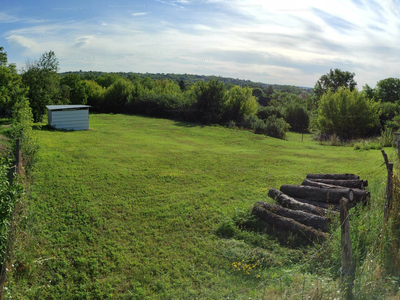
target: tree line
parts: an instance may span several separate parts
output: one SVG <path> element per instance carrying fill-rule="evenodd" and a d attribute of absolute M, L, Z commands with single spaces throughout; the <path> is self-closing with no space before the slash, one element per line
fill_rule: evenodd
<path fill-rule="evenodd" d="M 80 75 L 74 72 L 59 74 L 59 63 L 53 51 L 45 52 L 39 60 L 27 63 L 21 74 L 17 73 L 15 65 L 7 63 L 7 55 L 0 46 L 0 97 L 3 114 L 12 111 L 22 100 L 28 100 L 35 122 L 41 122 L 46 112 L 46 105 L 57 104 L 86 104 L 91 106 L 92 111 L 107 113 L 121 113 L 142 114 L 156 117 L 169 118 L 206 124 L 220 124 L 232 127 L 243 127 L 258 133 L 284 139 L 288 130 L 304 133 L 314 129 L 325 135 L 335 134 L 342 139 L 348 139 L 375 135 L 385 128 L 396 130 L 400 128 L 400 79 L 390 78 L 379 81 L 374 89 L 365 85 L 362 90 L 358 90 L 354 78 L 355 74 L 337 69 L 321 76 L 310 93 L 306 90 L 289 86 L 275 90 L 272 84 L 266 87 L 258 85 L 240 86 L 225 82 L 216 77 L 189 83 L 181 79 L 154 79 L 129 73 L 125 74 L 84 72 Z"/>

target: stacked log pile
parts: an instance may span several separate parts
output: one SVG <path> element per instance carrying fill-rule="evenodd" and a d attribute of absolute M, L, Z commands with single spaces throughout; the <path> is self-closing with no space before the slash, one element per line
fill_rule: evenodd
<path fill-rule="evenodd" d="M 353 207 L 359 203 L 366 204 L 370 197 L 370 193 L 364 189 L 368 185 L 368 181 L 360 179 L 359 176 L 352 174 L 308 174 L 306 178 L 301 185 L 282 185 L 279 190 L 273 188 L 269 190 L 268 196 L 275 200 L 278 204 L 272 204 L 264 202 L 256 202 L 251 213 L 279 229 L 293 232 L 304 236 L 313 241 L 322 242 L 327 238 L 331 223 L 332 216 L 337 215 L 340 210 L 339 202 L 341 198 L 345 198 L 349 200 L 350 206 Z"/>

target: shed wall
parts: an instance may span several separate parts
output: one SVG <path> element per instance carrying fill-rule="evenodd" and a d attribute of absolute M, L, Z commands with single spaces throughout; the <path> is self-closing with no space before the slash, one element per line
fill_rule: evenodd
<path fill-rule="evenodd" d="M 89 109 L 81 109 L 79 110 L 71 110 L 53 111 L 49 111 L 50 116 L 49 119 L 49 124 L 54 127 L 58 129 L 75 130 L 89 130 Z"/>

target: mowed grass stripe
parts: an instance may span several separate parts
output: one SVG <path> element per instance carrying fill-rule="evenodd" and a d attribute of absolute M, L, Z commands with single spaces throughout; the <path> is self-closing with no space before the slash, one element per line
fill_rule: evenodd
<path fill-rule="evenodd" d="M 222 298 L 233 291 L 255 285 L 261 281 L 254 276 L 242 277 L 231 268 L 232 258 L 224 254 L 229 243 L 230 253 L 240 253 L 255 247 L 219 238 L 215 232 L 220 221 L 232 215 L 237 209 L 247 209 L 257 201 L 267 198 L 268 187 L 279 188 L 281 184 L 300 184 L 307 173 L 334 172 L 343 173 L 347 172 L 356 173 L 369 180 L 381 180 L 385 173 L 380 151 L 356 151 L 348 147 L 326 147 L 311 141 L 308 134 L 301 144 L 301 135 L 289 134 L 289 141 L 283 141 L 239 130 L 232 130 L 220 127 L 207 127 L 168 120 L 126 115 L 90 114 L 90 131 L 72 132 L 38 130 L 41 147 L 39 161 L 33 174 L 32 185 L 24 238 L 19 240 L 17 258 L 28 270 L 18 278 L 18 295 L 25 297 L 57 299 L 103 298 L 158 299 Z M 271 239 L 271 265 L 278 265 L 282 257 L 300 250 L 284 249 Z M 33 261 L 50 258 L 38 264 Z"/>

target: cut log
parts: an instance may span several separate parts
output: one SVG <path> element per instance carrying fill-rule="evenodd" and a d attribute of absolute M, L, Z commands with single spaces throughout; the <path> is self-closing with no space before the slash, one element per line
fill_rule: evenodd
<path fill-rule="evenodd" d="M 326 240 L 329 234 L 324 233 L 313 228 L 302 224 L 292 219 L 283 217 L 269 211 L 262 206 L 258 203 L 256 203 L 252 211 L 252 215 L 255 215 L 277 228 L 283 230 L 292 232 L 297 234 L 301 234 L 312 241 L 322 242 Z"/>
<path fill-rule="evenodd" d="M 303 203 L 312 205 L 318 208 L 322 208 L 327 210 L 331 210 L 335 212 L 340 212 L 340 205 L 338 204 L 322 202 L 308 200 L 306 199 L 296 198 L 294 197 L 295 200 Z M 354 202 L 350 202 L 350 204 L 352 203 Z"/>
<path fill-rule="evenodd" d="M 360 177 L 356 175 L 347 173 L 345 174 L 307 174 L 306 178 L 311 179 L 330 179 L 343 180 L 347 180 L 360 179 Z"/>
<path fill-rule="evenodd" d="M 340 189 L 344 188 L 339 186 L 313 181 L 314 180 L 305 179 L 302 183 L 302 185 L 307 186 L 318 187 L 324 189 Z M 360 189 L 351 189 L 354 195 L 354 201 L 366 203 L 370 198 L 370 193 L 367 191 Z"/>
<path fill-rule="evenodd" d="M 364 180 L 345 180 L 325 179 L 320 179 L 317 178 L 313 179 L 308 179 L 317 182 L 333 185 L 350 188 L 353 188 L 364 189 Z"/>
<path fill-rule="evenodd" d="M 314 228 L 318 230 L 322 230 L 323 231 L 328 232 L 330 227 L 330 221 L 328 218 L 297 210 L 294 210 L 282 207 L 282 206 L 265 202 L 257 202 L 257 205 L 261 205 L 265 209 L 275 214 L 283 217 L 292 219 L 300 223 Z"/>
<path fill-rule="evenodd" d="M 324 216 L 328 215 L 332 213 L 337 214 L 337 212 L 336 211 L 332 211 L 321 207 L 317 207 L 313 205 L 298 201 L 297 200 L 293 198 L 288 196 L 280 191 L 276 189 L 270 189 L 268 193 L 268 196 L 284 207 L 291 209 L 303 211 L 309 213 L 316 214 L 314 215 Z"/>
<path fill-rule="evenodd" d="M 282 192 L 292 197 L 306 199 L 312 201 L 324 202 L 329 203 L 334 203 L 338 204 L 340 199 L 343 197 L 347 199 L 351 202 L 354 198 L 354 195 L 351 189 L 345 188 L 324 188 L 307 186 L 303 185 L 299 186 L 295 185 L 282 185 L 280 189 Z"/>

